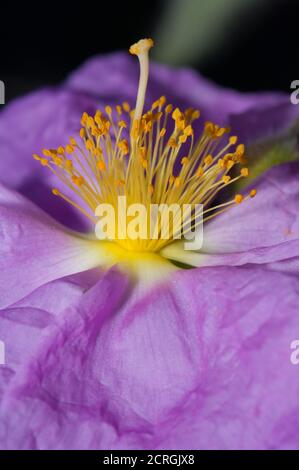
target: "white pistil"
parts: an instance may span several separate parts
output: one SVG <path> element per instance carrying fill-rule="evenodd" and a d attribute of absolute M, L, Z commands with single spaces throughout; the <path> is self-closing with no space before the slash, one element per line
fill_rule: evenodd
<path fill-rule="evenodd" d="M 142 39 L 135 44 L 130 47 L 130 53 L 138 56 L 139 61 L 140 65 L 140 74 L 138 90 L 137 96 L 134 116 L 134 120 L 140 120 L 142 116 L 144 105 L 147 85 L 149 73 L 149 50 L 153 45 L 153 41 L 150 39 Z"/>

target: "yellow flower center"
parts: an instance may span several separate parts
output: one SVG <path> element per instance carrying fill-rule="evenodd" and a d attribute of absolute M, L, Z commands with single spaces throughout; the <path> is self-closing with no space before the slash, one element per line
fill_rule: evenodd
<path fill-rule="evenodd" d="M 200 116 L 199 110 L 189 108 L 183 111 L 167 103 L 164 95 L 155 101 L 147 112 L 143 111 L 149 72 L 149 62 L 148 53 L 153 44 L 152 39 L 144 39 L 130 47 L 130 52 L 138 56 L 140 67 L 140 76 L 135 110 L 131 110 L 129 103 L 123 103 L 112 109 L 109 105 L 91 116 L 84 112 L 81 119 L 80 139 L 70 138 L 69 143 L 56 149 L 45 149 L 42 156 L 34 155 L 35 159 L 45 166 L 81 200 L 82 204 L 74 201 L 69 194 L 55 188 L 52 192 L 74 206 L 95 223 L 97 223 L 96 208 L 102 204 L 109 204 L 114 207 L 117 215 L 119 196 L 125 196 L 127 205 L 140 204 L 147 208 L 154 204 L 170 206 L 174 203 L 180 208 L 187 204 L 203 204 L 203 219 L 199 221 L 192 219 L 193 227 L 203 222 L 256 194 L 254 189 L 245 197 L 239 194 L 227 202 L 212 206 L 211 203 L 219 191 L 241 178 L 248 176 L 248 170 L 245 166 L 237 172 L 232 172 L 233 167 L 245 163 L 244 152 L 244 144 L 237 144 L 237 136 L 229 136 L 229 129 L 217 125 L 211 122 L 206 122 L 199 136 L 195 139 L 196 129 L 194 123 Z M 174 215 L 170 225 L 170 233 L 167 239 L 162 237 L 164 222 L 159 219 L 157 229 L 158 236 L 154 239 L 149 238 L 143 239 L 117 238 L 113 240 L 126 250 L 158 252 L 166 245 L 170 243 L 184 227 L 186 219 Z M 144 224 L 149 225 L 149 218 L 145 215 Z"/>

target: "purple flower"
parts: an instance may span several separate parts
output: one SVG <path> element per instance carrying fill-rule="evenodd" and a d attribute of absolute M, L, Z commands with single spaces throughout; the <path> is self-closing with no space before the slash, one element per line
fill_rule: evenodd
<path fill-rule="evenodd" d="M 0 367 L 0 447 L 6 449 L 120 449 L 127 448 L 170 449 L 297 448 L 299 443 L 297 425 L 299 373 L 290 360 L 290 344 L 299 334 L 298 306 L 299 240 L 299 163 L 285 164 L 266 173 L 255 185 L 259 196 L 239 204 L 242 198 L 228 200 L 230 209 L 204 224 L 204 246 L 200 252 L 184 251 L 181 240 L 167 244 L 155 252 L 124 249 L 69 230 L 90 227 L 89 219 L 50 193 L 53 186 L 61 198 L 66 194 L 48 168 L 39 167 L 30 155 L 47 146 L 44 166 L 61 169 L 74 153 L 74 148 L 59 152 L 52 150 L 66 143 L 70 135 L 77 135 L 82 110 L 93 115 L 99 107 L 125 102 L 133 104 L 138 76 L 134 64 L 121 53 L 89 62 L 58 89 L 40 91 L 8 106 L 0 117 L 1 176 L 3 184 L 0 188 L 1 279 L 0 286 L 0 339 L 5 343 L 6 364 Z M 282 135 L 296 122 L 297 114 L 285 97 L 278 94 L 244 95 L 219 89 L 189 71 L 174 71 L 154 65 L 150 79 L 147 108 L 166 91 L 169 101 L 180 107 L 199 106 L 205 119 L 216 119 L 221 126 L 231 125 L 249 143 Z M 198 178 L 205 176 L 211 167 L 218 174 L 210 183 L 217 185 L 233 159 L 234 167 L 242 163 L 242 148 L 233 148 L 223 163 L 203 160 Z M 180 135 L 193 139 L 179 110 L 174 116 L 175 127 L 180 130 L 172 147 L 174 152 Z M 84 186 L 77 173 L 69 173 L 71 183 L 79 191 L 74 200 L 77 205 Z M 227 129 L 207 125 L 202 135 L 222 138 Z M 181 172 L 172 183 L 173 193 L 186 181 L 186 192 L 190 184 Z M 103 172 L 108 162 L 93 148 L 89 148 Z M 98 128 L 108 123 L 107 119 L 98 114 Z M 253 134 L 256 126 L 249 121 L 255 115 L 260 135 Z M 179 269 L 172 261 L 195 267 L 191 269 Z M 92 130 L 83 115 L 83 128 Z M 181 165 L 190 164 L 192 153 Z M 124 142 L 119 151 L 127 154 Z M 231 182 L 224 178 L 221 188 Z M 85 144 L 89 138 L 81 131 Z M 141 165 L 146 157 L 141 151 Z M 163 184 L 157 178 L 154 185 Z"/>

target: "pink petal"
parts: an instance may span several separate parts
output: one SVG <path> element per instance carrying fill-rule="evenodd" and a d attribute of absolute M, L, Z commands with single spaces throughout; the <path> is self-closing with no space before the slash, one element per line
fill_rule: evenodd
<path fill-rule="evenodd" d="M 32 203 L 16 193 L 0 185 L 0 270 L 2 274 L 0 288 L 0 309 L 8 306 L 24 297 L 37 288 L 53 280 L 72 274 L 90 269 L 102 264 L 104 255 L 98 242 L 93 242 L 76 236 L 72 233 L 67 231 Z"/>
<path fill-rule="evenodd" d="M 297 300 L 298 280 L 280 273 L 269 272 L 265 278 L 264 271 L 256 267 L 251 269 L 231 268 L 209 268 L 177 273 L 171 281 L 143 295 L 138 287 L 133 291 L 127 290 L 124 277 L 112 271 L 82 297 L 80 303 L 67 311 L 47 336 L 47 341 L 36 356 L 16 379 L 6 394 L 1 408 L 0 437 L 4 448 L 60 449 L 77 448 L 91 449 L 156 448 L 173 449 L 230 448 L 296 448 L 299 444 L 296 420 L 289 418 L 298 413 L 299 373 L 290 361 L 290 345 L 299 330 L 298 305 Z"/>

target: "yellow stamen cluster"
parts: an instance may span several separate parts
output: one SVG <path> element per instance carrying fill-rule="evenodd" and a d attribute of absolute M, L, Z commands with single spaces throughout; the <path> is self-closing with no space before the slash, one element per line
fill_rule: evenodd
<path fill-rule="evenodd" d="M 237 143 L 237 136 L 228 136 L 229 130 L 207 121 L 196 139 L 194 122 L 200 115 L 199 111 L 190 108 L 183 111 L 167 103 L 164 95 L 155 101 L 148 112 L 143 114 L 144 92 L 138 94 L 135 111 L 126 102 L 113 108 L 106 106 L 105 110 L 96 112 L 94 116 L 83 113 L 81 120 L 80 140 L 71 138 L 66 146 L 43 151 L 43 156 L 34 155 L 35 159 L 48 168 L 74 193 L 83 201 L 83 207 L 58 189 L 53 189 L 53 194 L 61 197 L 79 209 L 96 223 L 95 210 L 100 203 L 111 203 L 117 212 L 118 196 L 126 195 L 127 205 L 138 203 L 148 207 L 152 204 L 178 204 L 181 208 L 185 204 L 203 204 L 205 221 L 250 197 L 255 197 L 255 189 L 246 198 L 239 194 L 226 203 L 212 207 L 211 202 L 219 191 L 241 178 L 248 176 L 248 169 L 244 166 L 236 177 L 228 174 L 232 168 L 244 163 L 244 146 Z M 163 246 L 172 241 L 171 239 L 142 240 L 115 240 L 127 249 L 139 251 L 159 251 Z M 148 51 L 152 44 L 151 40 L 143 40 L 131 47 L 130 52 L 138 55 L 141 64 L 148 55 Z M 182 228 L 182 222 L 178 227 L 174 219 L 172 225 L 172 236 Z M 144 89 L 144 83 L 139 83 L 139 91 Z M 141 66 L 141 78 L 144 71 Z"/>

